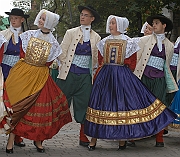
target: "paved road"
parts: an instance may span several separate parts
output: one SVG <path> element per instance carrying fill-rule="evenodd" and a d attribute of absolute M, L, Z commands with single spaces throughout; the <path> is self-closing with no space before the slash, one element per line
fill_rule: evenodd
<path fill-rule="evenodd" d="M 15 146 L 14 149 L 14 154 L 6 154 L 5 151 L 7 136 L 5 135 L 0 136 L 0 157 L 14 156 L 15 157 L 71 157 L 125 157 L 180 157 L 180 132 L 169 132 L 169 134 L 164 137 L 165 143 L 165 147 L 159 148 L 154 147 L 155 143 L 155 138 L 151 137 L 146 139 L 140 140 L 136 142 L 137 147 L 129 147 L 125 150 L 117 151 L 118 145 L 118 141 L 98 140 L 96 150 L 94 151 L 88 151 L 86 147 L 79 146 L 79 131 L 80 125 L 79 125 L 73 121 L 62 128 L 57 135 L 56 135 L 51 139 L 44 142 L 43 144 L 45 148 L 45 153 L 38 153 L 30 140 L 24 139 L 25 143 L 26 143 L 26 147 L 22 148 Z"/>

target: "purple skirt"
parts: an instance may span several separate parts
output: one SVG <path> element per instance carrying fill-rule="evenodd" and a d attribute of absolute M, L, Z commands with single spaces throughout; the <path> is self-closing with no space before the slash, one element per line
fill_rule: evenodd
<path fill-rule="evenodd" d="M 90 99 L 86 117 L 85 126 L 85 134 L 91 137 L 102 139 L 137 139 L 151 136 L 158 133 L 163 129 L 176 118 L 176 114 L 170 110 L 148 90 L 146 86 L 133 74 L 127 66 L 123 66 L 115 65 L 108 64 L 103 66 L 96 78 L 93 87 Z"/>

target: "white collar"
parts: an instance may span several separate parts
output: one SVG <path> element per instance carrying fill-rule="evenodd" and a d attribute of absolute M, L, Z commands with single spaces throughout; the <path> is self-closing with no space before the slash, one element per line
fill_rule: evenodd
<path fill-rule="evenodd" d="M 15 43 L 18 43 L 19 41 L 19 33 L 23 32 L 22 31 L 22 27 L 14 28 L 16 27 L 13 27 L 10 23 L 10 29 L 13 33 L 14 35 Z"/>
<path fill-rule="evenodd" d="M 85 26 L 87 25 L 81 25 L 80 28 L 82 29 L 83 33 L 83 40 L 84 42 L 88 42 L 90 39 L 90 35 L 91 25 Z"/>
<path fill-rule="evenodd" d="M 82 25 L 80 26 L 83 31 L 85 30 L 89 30 L 90 32 L 91 26 L 92 25 Z"/>
<path fill-rule="evenodd" d="M 162 41 L 166 38 L 164 33 L 162 34 L 156 34 L 154 33 L 157 39 L 157 46 L 159 50 L 160 53 L 162 50 Z"/>

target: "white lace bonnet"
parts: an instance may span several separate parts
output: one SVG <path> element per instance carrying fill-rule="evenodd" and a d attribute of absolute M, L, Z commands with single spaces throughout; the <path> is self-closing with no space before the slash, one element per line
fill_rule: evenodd
<path fill-rule="evenodd" d="M 57 14 L 56 14 L 44 9 L 42 9 L 38 14 L 36 17 L 35 22 L 34 20 L 34 25 L 38 25 L 40 17 L 44 12 L 46 15 L 45 24 L 44 22 L 44 27 L 48 29 L 53 30 L 54 27 L 58 24 L 60 16 Z"/>
<path fill-rule="evenodd" d="M 148 24 L 149 23 L 145 22 L 142 27 L 141 29 L 141 33 L 145 34 L 144 33 L 144 32 Z"/>
<path fill-rule="evenodd" d="M 115 18 L 117 23 L 117 31 L 123 34 L 127 32 L 126 29 L 128 28 L 129 24 L 129 22 L 127 18 L 125 17 L 119 17 L 114 15 L 110 15 L 107 20 L 106 29 L 106 33 L 110 33 L 109 24 L 110 24 L 110 20 L 113 18 Z"/>

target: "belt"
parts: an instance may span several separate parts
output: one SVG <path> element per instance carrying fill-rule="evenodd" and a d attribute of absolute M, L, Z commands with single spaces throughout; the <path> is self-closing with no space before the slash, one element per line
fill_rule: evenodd
<path fill-rule="evenodd" d="M 78 66 L 78 67 L 85 68 L 89 68 L 89 63 L 91 56 L 81 55 L 77 55 L 75 54 L 73 59 L 72 64 L 74 64 Z"/>
<path fill-rule="evenodd" d="M 178 64 L 178 61 L 179 55 L 175 53 L 173 53 L 173 55 L 172 59 L 170 63 L 170 65 L 175 66 L 179 65 Z"/>
<path fill-rule="evenodd" d="M 152 56 L 151 55 L 148 61 L 147 65 L 158 69 L 162 71 L 163 71 L 163 69 L 165 61 L 163 58 Z"/>
<path fill-rule="evenodd" d="M 8 65 L 12 67 L 19 61 L 20 57 L 19 56 L 9 55 L 4 54 L 3 57 L 2 63 Z"/>

